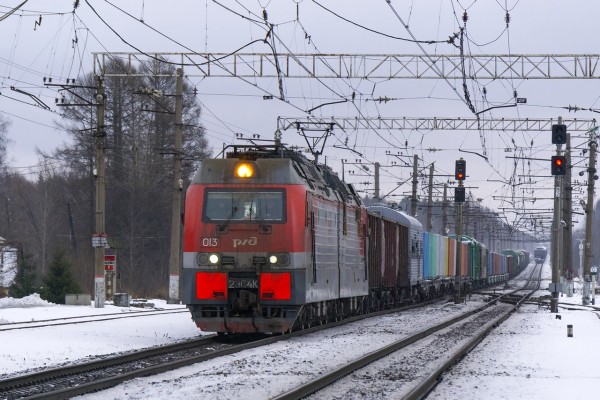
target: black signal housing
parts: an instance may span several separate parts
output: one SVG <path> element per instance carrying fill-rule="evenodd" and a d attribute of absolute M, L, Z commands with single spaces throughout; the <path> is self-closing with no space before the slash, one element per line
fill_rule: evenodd
<path fill-rule="evenodd" d="M 461 181 L 465 180 L 466 174 L 466 162 L 465 160 L 461 158 L 462 159 L 456 160 L 455 169 L 455 180 L 460 181 Z"/>
<path fill-rule="evenodd" d="M 551 171 L 552 175 L 565 175 L 567 167 L 567 163 L 566 156 L 552 156 L 551 161 Z"/>
<path fill-rule="evenodd" d="M 552 126 L 552 143 L 555 144 L 566 144 L 567 140 L 567 130 L 566 125 L 559 124 L 555 124 L 553 125 Z"/>

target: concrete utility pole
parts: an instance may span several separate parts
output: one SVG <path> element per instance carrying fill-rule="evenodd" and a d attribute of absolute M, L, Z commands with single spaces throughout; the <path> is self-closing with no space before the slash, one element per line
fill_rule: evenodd
<path fill-rule="evenodd" d="M 105 122 L 105 99 L 104 95 L 105 91 L 103 77 L 98 75 L 97 82 L 97 92 L 96 96 L 97 106 L 96 160 L 96 202 L 95 219 L 96 231 L 92 239 L 92 244 L 95 250 L 95 291 L 94 300 L 95 308 L 104 308 L 105 298 L 105 275 L 104 264 L 105 248 L 107 236 L 105 232 L 105 141 L 106 137 Z"/>
<path fill-rule="evenodd" d="M 181 249 L 181 194 L 183 187 L 181 166 L 182 148 L 182 122 L 183 94 L 183 68 L 177 68 L 176 89 L 175 129 L 175 141 L 173 169 L 172 206 L 171 229 L 171 244 L 170 249 L 169 272 L 170 277 L 169 282 L 169 295 L 168 304 L 179 304 L 180 255 Z"/>
<path fill-rule="evenodd" d="M 379 200 L 380 198 L 380 163 L 376 161 L 374 165 L 375 173 L 374 179 L 375 183 L 375 188 L 374 195 L 375 199 Z"/>
<path fill-rule="evenodd" d="M 418 175 L 417 177 L 418 171 L 418 155 L 413 155 L 413 165 L 412 186 L 411 209 L 411 215 L 416 218 L 417 210 L 417 193 Z"/>
<path fill-rule="evenodd" d="M 582 238 L 578 238 L 579 244 L 578 246 L 579 250 L 579 265 L 577 273 L 577 277 L 581 278 L 583 269 L 584 261 L 584 243 L 583 245 L 584 239 Z"/>
<path fill-rule="evenodd" d="M 473 236 L 472 232 L 470 230 L 471 219 L 470 216 L 470 209 L 469 204 L 468 197 L 467 197 L 464 204 L 461 204 L 461 215 L 463 222 L 463 231 L 466 236 Z"/>
<path fill-rule="evenodd" d="M 444 236 L 447 235 L 447 185 L 445 182 L 444 187 L 443 194 L 442 215 L 442 225 L 440 234 Z"/>
<path fill-rule="evenodd" d="M 571 148 L 570 133 L 567 133 L 567 140 L 565 153 L 567 166 L 563 188 L 565 197 L 565 206 L 563 212 L 564 218 L 566 225 L 563 235 L 562 245 L 564 250 L 562 262 L 563 270 L 563 275 L 565 282 L 567 297 L 573 297 L 573 270 L 572 266 L 573 262 L 573 251 L 572 242 L 573 238 L 572 203 L 572 177 Z"/>
<path fill-rule="evenodd" d="M 432 232 L 432 217 L 433 201 L 432 197 L 433 191 L 433 183 L 434 167 L 434 163 L 430 164 L 429 179 L 428 201 L 427 222 L 427 230 L 428 232 Z"/>
<path fill-rule="evenodd" d="M 584 268 L 583 273 L 584 281 L 582 301 L 582 305 L 589 305 L 590 303 L 591 267 L 593 254 L 591 245 L 592 239 L 592 231 L 594 191 L 594 185 L 596 177 L 595 156 L 597 146 L 596 141 L 596 132 L 598 128 L 597 126 L 590 131 L 590 139 L 589 143 L 590 149 L 589 154 L 587 200 L 585 209 L 586 217 L 585 253 L 584 262 Z"/>
<path fill-rule="evenodd" d="M 462 231 L 462 220 L 463 202 L 458 202 L 456 207 L 457 209 L 456 236 L 456 250 L 455 273 L 455 279 L 456 291 L 455 304 L 461 304 L 461 273 L 460 269 L 461 261 L 461 253 Z M 459 181 L 459 188 L 463 187 L 462 181 Z"/>

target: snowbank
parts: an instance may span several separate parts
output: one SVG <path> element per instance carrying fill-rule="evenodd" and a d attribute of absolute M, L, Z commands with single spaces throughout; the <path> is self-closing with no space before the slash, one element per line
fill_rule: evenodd
<path fill-rule="evenodd" d="M 19 308 L 47 306 L 55 306 L 56 304 L 47 301 L 41 298 L 39 294 L 35 293 L 28 296 L 21 298 L 14 298 L 8 297 L 4 298 L 0 298 L 0 309 L 5 308 Z"/>

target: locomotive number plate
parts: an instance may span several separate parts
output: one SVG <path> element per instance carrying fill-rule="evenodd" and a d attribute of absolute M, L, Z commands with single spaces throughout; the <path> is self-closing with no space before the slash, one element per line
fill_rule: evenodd
<path fill-rule="evenodd" d="M 218 238 L 214 237 L 203 237 L 201 242 L 203 247 L 215 247 L 219 246 L 219 242 Z"/>
<path fill-rule="evenodd" d="M 239 279 L 228 279 L 228 288 L 231 289 L 258 289 L 258 279 L 241 279 L 237 278 Z"/>

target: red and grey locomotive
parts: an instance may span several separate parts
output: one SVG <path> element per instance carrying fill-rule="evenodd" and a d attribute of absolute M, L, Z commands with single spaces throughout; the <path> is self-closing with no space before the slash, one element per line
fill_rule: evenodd
<path fill-rule="evenodd" d="M 187 191 L 185 203 L 182 286 L 182 297 L 198 327 L 205 331 L 228 332 L 284 332 L 363 311 L 368 293 L 368 273 L 365 260 L 366 211 L 354 189 L 340 180 L 327 166 L 317 165 L 296 152 L 273 146 L 232 146 L 226 158 L 204 160 Z"/>

